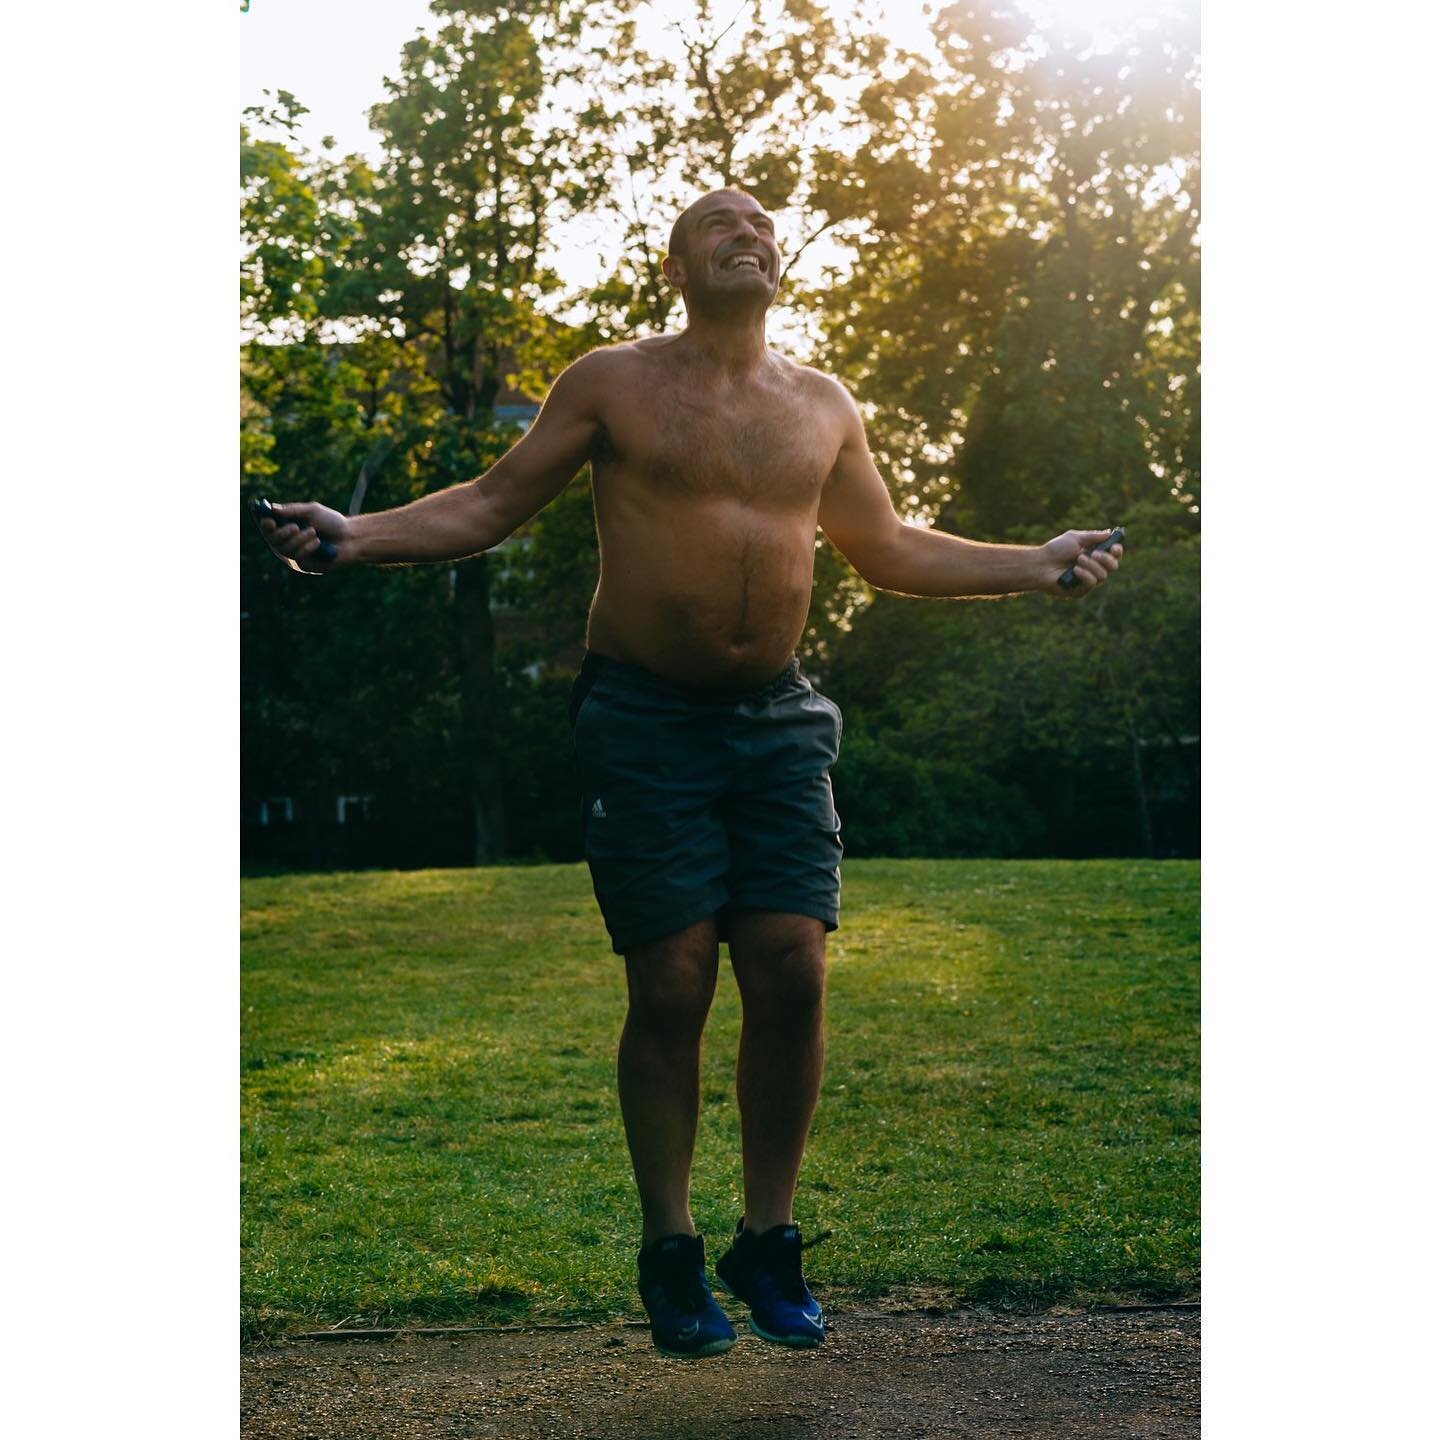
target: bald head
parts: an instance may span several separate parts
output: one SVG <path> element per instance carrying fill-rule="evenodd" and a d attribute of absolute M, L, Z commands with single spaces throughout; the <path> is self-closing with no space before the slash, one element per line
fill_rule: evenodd
<path fill-rule="evenodd" d="M 669 256 L 684 259 L 688 257 L 691 236 L 695 222 L 709 209 L 717 205 L 725 205 L 740 199 L 759 205 L 752 195 L 734 186 L 722 189 L 710 192 L 696 200 L 679 215 L 673 224 L 668 243 Z"/>

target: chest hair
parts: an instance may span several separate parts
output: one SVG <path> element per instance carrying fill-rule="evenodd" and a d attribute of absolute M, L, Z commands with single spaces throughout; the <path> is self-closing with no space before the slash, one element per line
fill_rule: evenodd
<path fill-rule="evenodd" d="M 649 422 L 637 437 L 648 453 L 637 457 L 650 483 L 666 492 L 733 498 L 761 504 L 807 504 L 819 490 L 827 470 L 824 433 L 801 396 L 793 393 L 735 400 L 729 404 L 670 385 L 658 387 L 647 407 Z"/>

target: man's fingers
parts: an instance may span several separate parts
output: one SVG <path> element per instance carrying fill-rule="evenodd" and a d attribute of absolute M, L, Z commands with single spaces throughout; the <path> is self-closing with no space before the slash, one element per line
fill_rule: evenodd
<path fill-rule="evenodd" d="M 298 558 L 305 553 L 310 540 L 314 538 L 315 532 L 308 527 L 301 528 L 292 524 L 282 528 L 280 536 L 282 553 L 291 558 Z"/>
<path fill-rule="evenodd" d="M 320 558 L 318 552 L 322 542 L 313 527 L 306 526 L 293 538 L 279 548 L 279 552 L 293 568 L 304 573 L 314 573 L 318 570 Z"/>
<path fill-rule="evenodd" d="M 290 541 L 304 535 L 310 527 L 302 506 L 284 506 L 271 504 L 271 514 L 260 521 L 262 533 L 271 544 L 285 545 Z M 296 513 L 287 513 L 293 509 Z"/>
<path fill-rule="evenodd" d="M 1070 598 L 1079 598 L 1104 582 L 1118 567 L 1124 548 L 1118 543 L 1105 550 L 1093 550 L 1095 546 L 1115 534 L 1115 529 L 1095 531 L 1070 531 L 1067 536 L 1082 547 L 1069 566 L 1074 580 L 1074 585 L 1059 587 Z"/>
<path fill-rule="evenodd" d="M 321 506 L 311 503 L 293 503 L 287 506 L 279 506 L 267 501 L 251 507 L 263 538 L 274 554 L 294 570 L 309 574 L 323 574 L 337 558 L 338 548 L 335 542 L 322 537 L 312 517 L 326 518 L 327 522 L 338 517 Z"/>

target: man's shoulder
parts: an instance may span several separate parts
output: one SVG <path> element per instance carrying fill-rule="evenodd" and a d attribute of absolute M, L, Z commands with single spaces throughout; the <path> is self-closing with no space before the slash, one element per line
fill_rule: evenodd
<path fill-rule="evenodd" d="M 598 346 L 571 363 L 564 373 L 573 380 L 604 383 L 634 372 L 648 364 L 657 349 L 663 348 L 673 342 L 673 336 L 656 336 Z"/>
<path fill-rule="evenodd" d="M 596 365 L 613 365 L 631 363 L 640 358 L 647 358 L 656 352 L 672 346 L 679 337 L 675 335 L 663 334 L 624 341 L 619 341 L 597 347 L 586 353 L 577 363 L 588 363 Z"/>
<path fill-rule="evenodd" d="M 644 337 L 612 347 L 618 350 L 622 349 L 634 354 L 648 356 L 671 347 L 681 338 L 676 334 L 665 333 L 659 335 Z"/>
<path fill-rule="evenodd" d="M 629 347 L 621 345 L 607 345 L 594 348 L 570 363 L 564 373 L 577 377 L 585 377 L 602 374 L 614 368 L 620 356 L 620 352 Z"/>
<path fill-rule="evenodd" d="M 569 363 L 555 379 L 548 393 L 547 404 L 556 407 L 574 406 L 599 407 L 623 375 L 627 365 L 633 365 L 624 352 L 629 350 L 629 345 L 608 345 L 592 349 Z"/>
<path fill-rule="evenodd" d="M 848 388 L 840 381 L 828 373 L 811 366 L 789 361 L 795 380 L 814 401 L 845 415 L 855 410 L 855 402 Z"/>

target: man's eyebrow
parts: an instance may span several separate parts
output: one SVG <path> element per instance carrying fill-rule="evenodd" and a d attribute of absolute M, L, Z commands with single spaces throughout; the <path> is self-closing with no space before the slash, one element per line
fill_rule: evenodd
<path fill-rule="evenodd" d="M 702 215 L 697 223 L 704 223 L 714 216 L 728 216 L 733 217 L 742 213 L 751 215 L 755 219 L 764 221 L 773 228 L 773 221 L 767 212 L 760 211 L 740 212 L 733 207 L 727 206 L 716 206 Z"/>

